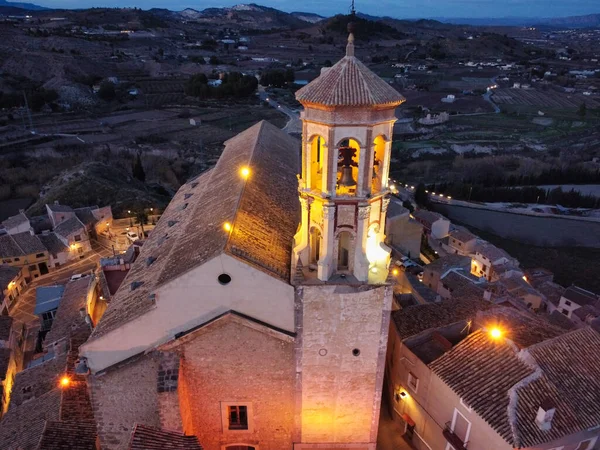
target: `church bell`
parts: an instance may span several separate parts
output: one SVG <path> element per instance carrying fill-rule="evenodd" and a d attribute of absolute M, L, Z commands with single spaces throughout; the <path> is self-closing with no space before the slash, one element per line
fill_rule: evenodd
<path fill-rule="evenodd" d="M 353 178 L 352 171 L 352 167 L 350 166 L 344 166 L 346 167 L 342 167 L 342 173 L 338 184 L 341 186 L 345 186 L 348 187 L 352 186 L 356 186 L 356 182 Z"/>

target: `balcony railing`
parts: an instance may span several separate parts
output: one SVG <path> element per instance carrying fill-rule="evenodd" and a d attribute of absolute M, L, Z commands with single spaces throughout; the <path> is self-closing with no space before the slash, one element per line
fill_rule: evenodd
<path fill-rule="evenodd" d="M 449 444 L 450 443 L 455 450 L 467 450 L 468 442 L 463 442 L 458 435 L 455 434 L 451 427 L 451 422 L 447 422 L 443 431 L 443 435 Z"/>

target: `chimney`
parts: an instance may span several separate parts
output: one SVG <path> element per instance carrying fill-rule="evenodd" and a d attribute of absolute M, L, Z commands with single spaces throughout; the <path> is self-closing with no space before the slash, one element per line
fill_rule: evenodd
<path fill-rule="evenodd" d="M 330 68 L 331 67 L 322 67 L 321 70 L 320 75 L 322 75 L 327 72 Z"/>
<path fill-rule="evenodd" d="M 546 398 L 541 404 L 538 410 L 535 421 L 538 426 L 541 430 L 550 430 L 552 422 L 556 409 L 554 402 L 550 399 Z"/>
<path fill-rule="evenodd" d="M 491 291 L 486 289 L 483 294 L 483 299 L 487 301 L 491 301 L 492 296 L 492 292 Z"/>

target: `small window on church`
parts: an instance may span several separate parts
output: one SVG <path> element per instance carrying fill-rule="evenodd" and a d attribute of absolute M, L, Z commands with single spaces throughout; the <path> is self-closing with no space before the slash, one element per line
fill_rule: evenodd
<path fill-rule="evenodd" d="M 218 280 L 221 285 L 226 285 L 230 283 L 232 279 L 231 276 L 225 273 L 218 275 Z"/>
<path fill-rule="evenodd" d="M 234 405 L 228 406 L 229 428 L 231 430 L 248 430 L 248 415 L 247 406 L 241 405 Z"/>

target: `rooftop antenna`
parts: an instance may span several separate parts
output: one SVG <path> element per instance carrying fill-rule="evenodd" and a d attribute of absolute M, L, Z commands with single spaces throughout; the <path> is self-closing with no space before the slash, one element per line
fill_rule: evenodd
<path fill-rule="evenodd" d="M 351 0 L 350 20 L 347 26 L 347 29 L 349 34 L 348 38 L 348 42 L 346 50 L 346 56 L 354 56 L 354 34 L 356 25 L 354 21 L 356 17 L 355 5 L 354 0 Z"/>

